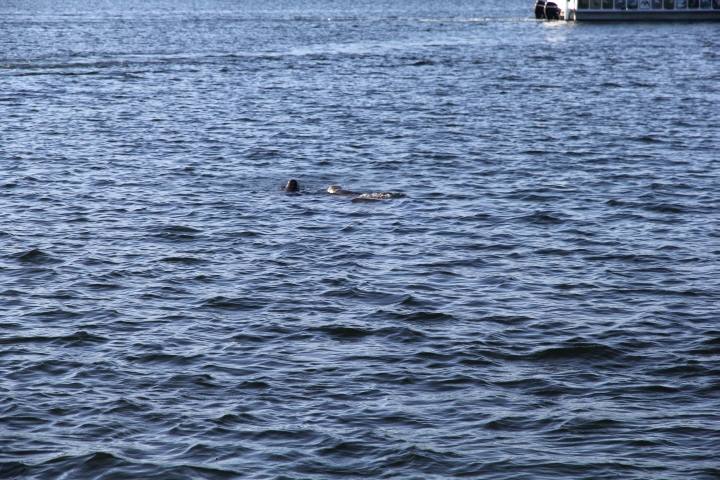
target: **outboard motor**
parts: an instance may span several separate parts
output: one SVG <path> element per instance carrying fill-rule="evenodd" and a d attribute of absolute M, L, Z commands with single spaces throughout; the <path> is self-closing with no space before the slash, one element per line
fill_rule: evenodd
<path fill-rule="evenodd" d="M 544 15 L 546 19 L 551 20 L 560 20 L 560 9 L 555 2 L 546 2 L 544 9 Z"/>
<path fill-rule="evenodd" d="M 545 18 L 545 0 L 537 0 L 534 7 L 535 18 L 537 19 L 541 19 Z"/>

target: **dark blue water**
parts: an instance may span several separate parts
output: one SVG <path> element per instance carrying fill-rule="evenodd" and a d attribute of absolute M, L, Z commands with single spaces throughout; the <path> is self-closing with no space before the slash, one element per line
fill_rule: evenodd
<path fill-rule="evenodd" d="M 570 24 L 535 22 L 530 1 L 182 1 L 22 1 L 0 3 L 0 479 L 431 478 L 720 479 L 720 24 Z M 362 203 L 324 192 L 330 184 L 365 193 L 396 192 L 392 199 Z M 291 177 L 303 187 L 298 195 L 280 190 Z"/>

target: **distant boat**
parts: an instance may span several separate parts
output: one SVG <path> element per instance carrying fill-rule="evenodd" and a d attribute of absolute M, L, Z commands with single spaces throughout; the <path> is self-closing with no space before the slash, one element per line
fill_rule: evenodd
<path fill-rule="evenodd" d="M 566 0 L 557 2 L 542 0 L 537 0 L 534 7 L 535 17 L 539 19 L 576 21 L 720 21 L 720 0 Z"/>

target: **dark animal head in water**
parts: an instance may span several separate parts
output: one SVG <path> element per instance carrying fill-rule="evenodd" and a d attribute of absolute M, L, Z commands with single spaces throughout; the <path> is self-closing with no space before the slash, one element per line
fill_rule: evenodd
<path fill-rule="evenodd" d="M 299 190 L 298 182 L 294 179 L 290 179 L 292 180 L 289 180 L 284 190 L 290 192 L 295 192 Z"/>

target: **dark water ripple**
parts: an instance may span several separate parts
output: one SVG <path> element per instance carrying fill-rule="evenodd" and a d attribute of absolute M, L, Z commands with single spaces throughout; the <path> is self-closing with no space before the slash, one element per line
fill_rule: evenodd
<path fill-rule="evenodd" d="M 717 309 L 720 299 L 719 73 L 720 33 L 716 24 L 572 25 L 532 22 L 528 2 L 373 2 L 279 1 L 260 6 L 219 0 L 183 2 L 7 2 L 0 7 L 0 210 L 0 478 L 78 478 L 218 479 L 239 478 L 720 478 L 720 332 Z M 323 193 L 332 183 L 363 192 L 397 192 L 396 199 L 361 204 Z M 280 192 L 288 178 L 297 178 L 304 189 L 298 195 Z"/>

